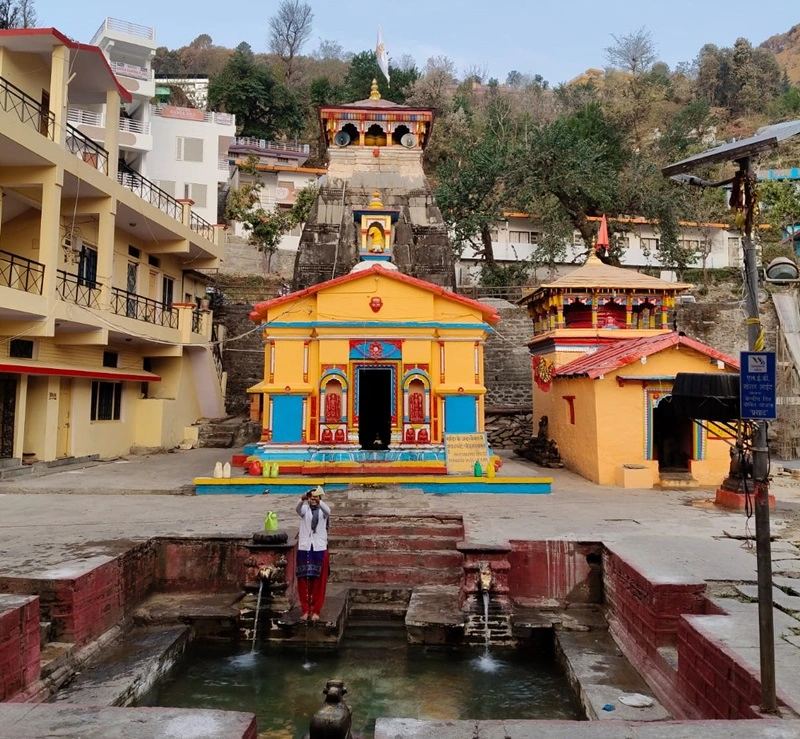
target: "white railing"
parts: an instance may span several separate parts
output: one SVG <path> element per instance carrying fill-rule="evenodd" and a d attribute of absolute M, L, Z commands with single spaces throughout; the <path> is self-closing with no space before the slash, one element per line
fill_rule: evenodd
<path fill-rule="evenodd" d="M 104 115 L 101 113 L 74 108 L 69 108 L 67 120 L 74 125 L 89 125 L 103 128 L 105 125 Z"/>
<path fill-rule="evenodd" d="M 132 133 L 150 135 L 150 123 L 138 120 L 121 118 L 119 125 L 119 130 Z"/>
<path fill-rule="evenodd" d="M 235 145 L 253 146 L 258 148 L 271 150 L 291 152 L 305 154 L 310 154 L 310 145 L 305 144 L 269 141 L 262 139 L 257 139 L 250 137 L 236 137 L 234 141 Z"/>
<path fill-rule="evenodd" d="M 68 109 L 68 121 L 75 126 L 84 125 L 90 125 L 96 127 L 105 128 L 105 114 L 74 108 Z M 150 134 L 150 123 L 134 119 L 120 118 L 119 125 L 119 131 L 140 134 Z"/>
<path fill-rule="evenodd" d="M 136 65 L 119 62 L 110 62 L 110 66 L 116 75 L 146 81 L 150 81 L 154 79 L 154 74 L 152 70 Z"/>
<path fill-rule="evenodd" d="M 128 35 L 146 39 L 155 42 L 156 37 L 154 28 L 112 18 L 106 18 L 92 38 L 90 44 L 94 45 L 102 38 L 106 31 L 114 31 Z"/>
<path fill-rule="evenodd" d="M 218 159 L 218 170 L 228 172 L 230 168 L 229 159 Z"/>

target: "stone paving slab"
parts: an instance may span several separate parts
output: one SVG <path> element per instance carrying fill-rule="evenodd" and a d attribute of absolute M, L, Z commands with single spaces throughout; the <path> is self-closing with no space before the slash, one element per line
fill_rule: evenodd
<path fill-rule="evenodd" d="M 800 735 L 800 722 L 765 720 L 673 722 L 659 722 L 643 724 L 576 722 L 542 721 L 424 721 L 408 719 L 377 719 L 374 739 L 699 739 L 797 739 Z"/>
<path fill-rule="evenodd" d="M 107 708 L 49 704 L 5 704 L 0 704 L 0 724 L 3 739 L 67 739 L 175 739 L 256 739 L 256 720 L 253 714 L 229 711 L 162 708 Z"/>
<path fill-rule="evenodd" d="M 55 701 L 64 704 L 102 706 L 124 706 L 129 705 L 153 686 L 158 679 L 172 666 L 182 653 L 188 641 L 191 629 L 185 626 L 133 628 L 114 644 L 83 666 L 75 679 L 57 693 Z"/>
<path fill-rule="evenodd" d="M 773 587 L 772 592 L 773 602 L 774 606 L 791 615 L 796 615 L 800 614 L 800 596 L 789 595 L 779 588 Z M 740 594 L 752 602 L 758 602 L 758 587 L 755 585 L 739 585 L 735 588 Z M 800 621 L 797 626 L 800 627 Z"/>
<path fill-rule="evenodd" d="M 574 686 L 588 718 L 595 721 L 662 721 L 671 717 L 667 711 L 652 694 L 650 688 L 622 654 L 609 632 L 557 632 L 558 649 L 564 660 L 570 681 Z M 639 693 L 653 699 L 653 706 L 637 708 L 626 705 L 619 700 L 623 694 Z M 605 705 L 614 706 L 612 711 L 602 710 Z"/>

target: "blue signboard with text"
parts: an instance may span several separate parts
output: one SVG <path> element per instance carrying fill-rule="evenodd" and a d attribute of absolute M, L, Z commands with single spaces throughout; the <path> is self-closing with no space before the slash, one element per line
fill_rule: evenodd
<path fill-rule="evenodd" d="M 776 361 L 774 352 L 740 352 L 740 414 L 742 419 L 753 420 L 773 420 L 777 418 L 776 407 Z"/>

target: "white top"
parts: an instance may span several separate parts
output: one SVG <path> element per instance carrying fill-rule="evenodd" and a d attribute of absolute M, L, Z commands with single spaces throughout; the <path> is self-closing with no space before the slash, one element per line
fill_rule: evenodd
<path fill-rule="evenodd" d="M 308 551 L 313 547 L 313 551 L 325 551 L 328 546 L 328 520 L 330 516 L 330 509 L 325 502 L 320 501 L 319 506 L 320 514 L 315 532 L 312 532 L 312 522 L 313 512 L 311 507 L 307 501 L 302 501 L 297 504 L 296 511 L 301 518 L 299 533 L 298 550 Z"/>

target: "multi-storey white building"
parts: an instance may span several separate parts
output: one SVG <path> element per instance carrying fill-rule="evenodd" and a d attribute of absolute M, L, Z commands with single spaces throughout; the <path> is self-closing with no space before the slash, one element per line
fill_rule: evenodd
<path fill-rule="evenodd" d="M 192 200 L 195 213 L 212 224 L 218 222 L 218 190 L 229 180 L 228 148 L 235 135 L 235 117 L 229 114 L 167 105 L 152 105 L 156 90 L 152 64 L 156 48 L 156 29 L 107 17 L 90 42 L 102 49 L 115 73 L 130 93 L 130 102 L 126 102 L 121 113 L 118 136 L 121 174 L 135 181 L 138 176 L 146 177 L 160 189 L 156 196 Z M 88 104 L 75 101 L 69 111 L 68 119 L 80 131 L 96 141 L 103 142 L 107 106 L 103 104 Z"/>
<path fill-rule="evenodd" d="M 722 223 L 681 223 L 679 242 L 697 254 L 690 267 L 702 269 L 704 258 L 706 269 L 737 267 L 741 265 L 741 241 L 739 232 Z M 525 214 L 508 212 L 492 233 L 493 248 L 495 259 L 500 265 L 528 259 L 532 256 L 541 237 L 542 225 Z M 661 242 L 657 225 L 642 218 L 609 218 L 610 224 L 618 223 L 625 231 L 614 235 L 622 249 L 621 262 L 624 267 L 639 268 L 643 267 L 658 268 L 662 266 L 659 256 Z M 458 264 L 457 275 L 459 285 L 478 284 L 482 256 L 469 246 L 462 254 Z M 556 264 L 556 272 L 562 275 L 584 263 L 586 247 L 578 231 L 574 231 L 572 243 L 566 245 L 566 256 Z M 669 272 L 669 268 L 664 266 L 664 272 Z"/>

